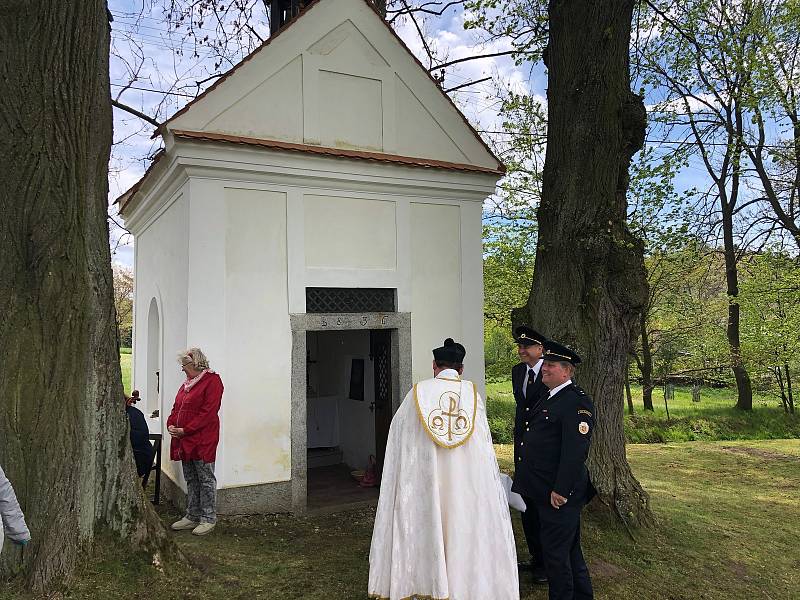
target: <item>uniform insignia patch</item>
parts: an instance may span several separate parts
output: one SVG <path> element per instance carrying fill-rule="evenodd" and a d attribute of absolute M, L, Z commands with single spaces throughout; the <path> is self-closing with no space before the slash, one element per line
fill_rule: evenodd
<path fill-rule="evenodd" d="M 582 435 L 584 435 L 588 434 L 589 430 L 589 424 L 584 421 L 579 423 L 578 430 Z"/>
<path fill-rule="evenodd" d="M 583 414 L 588 415 L 586 416 L 592 417 L 592 413 L 590 411 L 583 409 L 579 409 L 577 412 L 578 415 Z"/>

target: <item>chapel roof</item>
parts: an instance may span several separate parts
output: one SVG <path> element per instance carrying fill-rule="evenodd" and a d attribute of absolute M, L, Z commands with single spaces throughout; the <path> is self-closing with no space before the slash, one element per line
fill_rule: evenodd
<path fill-rule="evenodd" d="M 303 152 L 340 158 L 366 160 L 407 165 L 408 166 L 472 172 L 488 173 L 501 175 L 505 173 L 505 166 L 466 118 L 461 111 L 400 37 L 379 13 L 371 0 L 362 0 L 377 16 L 385 28 L 428 77 L 439 92 L 453 108 L 474 137 L 497 163 L 496 168 L 424 158 L 338 148 L 320 145 L 302 144 L 270 139 L 256 138 L 212 132 L 205 132 L 171 129 L 169 124 L 189 111 L 199 102 L 217 88 L 239 69 L 270 45 L 274 40 L 294 26 L 318 5 L 329 0 L 311 0 L 299 13 L 277 32 L 273 34 L 258 47 L 158 127 L 152 135 L 153 139 L 167 131 L 176 138 L 187 140 L 224 143 L 232 143 L 276 150 Z M 156 164 L 164 155 L 166 151 L 162 150 L 154 156 L 154 160 L 139 180 L 115 200 L 121 214 L 153 171 Z"/>

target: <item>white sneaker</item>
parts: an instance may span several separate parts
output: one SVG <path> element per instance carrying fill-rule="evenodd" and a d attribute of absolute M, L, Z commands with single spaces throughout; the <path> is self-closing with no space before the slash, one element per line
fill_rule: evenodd
<path fill-rule="evenodd" d="M 171 529 L 175 531 L 186 530 L 194 529 L 198 524 L 198 522 L 193 521 L 185 517 L 184 517 L 171 525 Z"/>
<path fill-rule="evenodd" d="M 192 534 L 200 536 L 205 535 L 211 532 L 215 528 L 215 523 L 210 523 L 204 522 L 206 523 L 201 523 L 192 530 Z"/>

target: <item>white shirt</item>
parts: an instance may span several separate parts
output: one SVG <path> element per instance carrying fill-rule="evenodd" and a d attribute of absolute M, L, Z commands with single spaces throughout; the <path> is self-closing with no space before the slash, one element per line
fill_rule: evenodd
<path fill-rule="evenodd" d="M 549 398 L 553 396 L 562 389 L 571 384 L 572 382 L 570 378 L 569 380 L 568 380 L 562 384 L 550 390 L 548 397 Z"/>
<path fill-rule="evenodd" d="M 457 371 L 454 369 L 448 369 L 441 370 L 436 376 L 436 378 L 441 379 L 443 378 L 450 379 L 460 380 L 461 378 Z"/>
<path fill-rule="evenodd" d="M 522 390 L 523 392 L 523 396 L 526 397 L 528 381 L 529 379 L 531 368 L 534 372 L 534 380 L 538 375 L 540 370 L 543 363 L 543 359 L 539 359 L 539 361 L 532 367 L 526 363 L 526 373 L 523 382 Z"/>

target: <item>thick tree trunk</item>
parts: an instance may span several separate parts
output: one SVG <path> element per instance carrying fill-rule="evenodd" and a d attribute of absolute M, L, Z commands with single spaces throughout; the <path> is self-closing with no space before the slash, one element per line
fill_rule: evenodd
<path fill-rule="evenodd" d="M 787 398 L 789 410 L 790 414 L 794 414 L 794 401 L 793 396 L 792 381 L 790 373 L 790 368 L 788 363 L 784 363 L 784 368 L 785 376 L 787 387 Z"/>
<path fill-rule="evenodd" d="M 655 386 L 653 382 L 653 365 L 652 354 L 650 346 L 649 333 L 647 329 L 647 315 L 643 310 L 640 316 L 640 332 L 642 348 L 642 359 L 640 365 L 641 366 L 642 384 L 643 406 L 645 410 L 654 411 L 652 395 Z"/>
<path fill-rule="evenodd" d="M 17 492 L 34 539 L 24 552 L 7 553 L 0 567 L 4 575 L 21 567 L 30 587 L 37 591 L 63 584 L 98 531 L 112 532 L 134 546 L 157 549 L 167 537 L 135 478 L 124 410 L 114 309 L 107 218 L 107 170 L 112 134 L 108 65 L 110 34 L 105 1 L 7 0 L 0 5 L 0 145 L 0 171 L 4 175 L 0 195 L 0 353 L 0 459 Z"/>
<path fill-rule="evenodd" d="M 550 37 L 546 55 L 548 70 L 548 135 L 541 204 L 538 213 L 539 236 L 532 289 L 525 314 L 515 314 L 550 336 L 574 347 L 584 358 L 576 378 L 595 401 L 596 425 L 592 441 L 589 468 L 600 500 L 629 525 L 648 525 L 653 522 L 648 496 L 634 476 L 625 455 L 622 396 L 626 364 L 637 333 L 639 314 L 648 302 L 642 243 L 633 237 L 626 225 L 629 159 L 643 146 L 647 118 L 642 100 L 630 91 L 628 58 L 633 0 L 551 0 L 549 6 Z"/>

